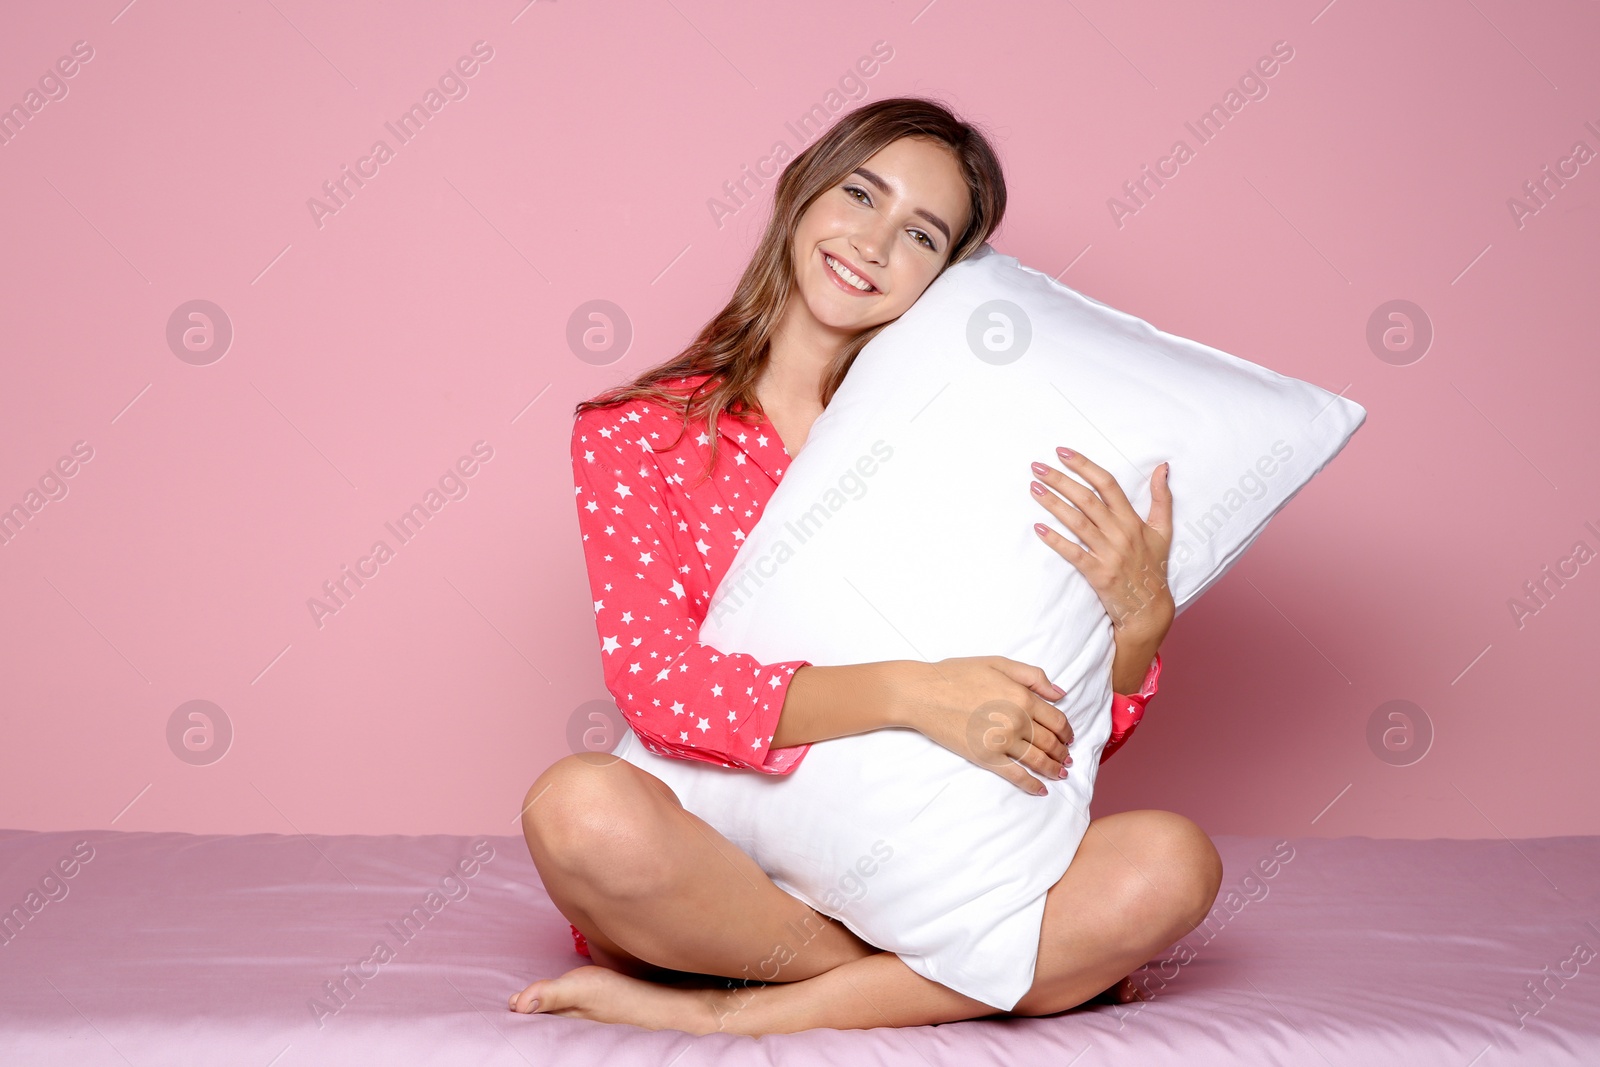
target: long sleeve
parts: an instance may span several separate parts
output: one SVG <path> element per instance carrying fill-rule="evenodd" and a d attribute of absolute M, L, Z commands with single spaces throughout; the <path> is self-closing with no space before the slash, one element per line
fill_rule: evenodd
<path fill-rule="evenodd" d="M 1145 706 L 1157 691 L 1162 659 L 1158 651 L 1138 693 L 1130 695 L 1114 694 L 1112 708 L 1112 729 L 1110 737 L 1102 750 L 1100 762 L 1104 762 L 1127 741 L 1142 720 Z"/>
<path fill-rule="evenodd" d="M 702 538 L 717 534 L 690 530 L 690 524 L 670 506 L 666 482 L 647 435 L 603 409 L 586 411 L 575 419 L 571 448 L 577 509 L 602 656 L 604 681 L 627 722 L 646 746 L 659 754 L 776 774 L 790 773 L 811 746 L 770 747 L 794 670 L 811 663 L 803 659 L 762 664 L 750 655 L 719 650 L 696 640 L 705 609 L 695 605 L 708 598 L 703 567 L 688 567 L 688 553 L 708 551 Z"/>

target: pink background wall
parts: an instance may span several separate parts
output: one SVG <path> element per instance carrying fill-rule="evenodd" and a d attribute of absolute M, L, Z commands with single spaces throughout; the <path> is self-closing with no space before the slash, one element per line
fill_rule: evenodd
<path fill-rule="evenodd" d="M 1155 806 L 1186 812 L 1214 833 L 1481 837 L 1600 833 L 1592 766 L 1600 731 L 1585 667 L 1596 646 L 1600 563 L 1588 562 L 1519 624 L 1509 605 L 1547 567 L 1600 549 L 1593 415 L 1600 387 L 1592 309 L 1600 254 L 1600 5 L 1583 2 L 1266 3 L 733 3 L 163 4 L 111 2 L 20 7 L 0 39 L 0 106 L 48 100 L 0 145 L 6 253 L 1 259 L 0 508 L 56 494 L 0 547 L 4 739 L 0 744 L 0 826 L 227 832 L 511 833 L 523 789 L 568 748 L 568 722 L 603 690 L 565 452 L 574 402 L 671 356 L 721 304 L 753 246 L 768 204 L 726 201 L 723 184 L 809 142 L 789 125 L 812 107 L 931 92 L 992 131 L 1007 166 L 1012 205 L 996 245 L 1114 307 L 1358 400 L 1370 414 L 1351 446 L 1277 520 L 1240 565 L 1179 620 L 1164 649 L 1164 685 L 1136 739 L 1106 766 L 1096 812 Z M 621 306 L 632 345 L 607 366 L 568 346 L 568 317 L 596 298 Z M 1186 129 L 1281 41 L 1293 52 L 1209 144 Z M 1393 299 L 1417 304 L 1435 335 L 1425 353 L 1370 346 L 1369 320 Z M 1182 137 L 1195 153 L 1148 203 L 1116 222 L 1107 202 Z M 307 603 L 382 538 L 396 551 L 338 612 L 316 621 Z M 190 700 L 212 701 L 232 729 L 186 762 L 168 723 Z M 480 59 L 408 143 L 386 129 L 478 43 Z M 1432 743 L 1395 752 L 1369 739 L 1369 723 L 1390 700 L 1410 700 Z M 394 151 L 339 210 L 317 217 L 307 204 L 383 139 Z M 169 322 L 196 299 L 219 307 L 233 337 L 169 342 Z M 405 545 L 384 528 L 444 479 L 441 510 Z M 1507 204 L 1548 166 L 1569 176 L 1520 221 Z"/>

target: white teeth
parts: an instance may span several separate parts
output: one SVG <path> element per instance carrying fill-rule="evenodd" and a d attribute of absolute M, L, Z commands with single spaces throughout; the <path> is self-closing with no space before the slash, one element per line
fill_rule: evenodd
<path fill-rule="evenodd" d="M 825 253 L 825 257 L 832 270 L 854 287 L 866 292 L 872 288 L 871 284 L 862 279 L 847 268 L 837 260 Z"/>

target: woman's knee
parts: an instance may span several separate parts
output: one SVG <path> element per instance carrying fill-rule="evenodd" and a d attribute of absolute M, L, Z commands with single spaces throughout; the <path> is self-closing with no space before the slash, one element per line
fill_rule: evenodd
<path fill-rule="evenodd" d="M 566 874 L 596 878 L 612 890 L 626 892 L 630 885 L 640 894 L 656 890 L 671 873 L 671 865 L 658 847 L 665 836 L 661 823 L 666 805 L 676 802 L 652 787 L 651 776 L 624 760 L 586 753 L 560 758 L 539 776 L 525 795 L 522 811 L 522 826 L 536 865 L 553 865 Z"/>
<path fill-rule="evenodd" d="M 1181 937 L 1202 921 L 1214 902 L 1224 874 L 1220 855 L 1209 837 L 1195 822 L 1177 813 L 1156 810 L 1122 813 L 1133 818 L 1118 833 L 1117 847 L 1127 857 L 1129 869 L 1125 873 L 1129 920 L 1142 929 L 1162 928 L 1163 936 Z"/>

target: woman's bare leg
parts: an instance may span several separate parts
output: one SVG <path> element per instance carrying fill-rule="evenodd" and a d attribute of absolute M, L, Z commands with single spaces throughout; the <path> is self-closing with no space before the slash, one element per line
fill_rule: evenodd
<path fill-rule="evenodd" d="M 1169 812 L 1138 810 L 1094 820 L 1068 871 L 1047 896 L 1034 984 L 1008 1015 L 1045 1015 L 1067 1010 L 1095 996 L 1194 928 L 1208 912 L 1221 880 L 1221 863 L 1209 839 L 1191 821 Z M 750 1034 L 781 1033 L 821 1026 L 835 1029 L 920 1025 L 999 1014 L 992 1008 L 917 975 L 892 953 L 879 953 L 801 983 L 708 994 L 720 1031 Z M 682 1004 L 683 1017 L 693 1024 L 702 1017 L 698 1004 Z"/>
<path fill-rule="evenodd" d="M 879 952 L 829 916 L 824 916 L 777 887 L 748 855 L 683 806 L 671 789 L 658 778 L 625 761 L 600 754 L 581 754 L 560 759 L 535 782 L 524 801 L 522 824 L 530 852 L 556 908 L 584 934 L 595 962 L 631 976 L 669 982 L 690 975 L 717 975 L 738 979 L 787 982 L 814 977 L 845 962 Z"/>
<path fill-rule="evenodd" d="M 1001 1014 L 1035 1016 L 1061 1012 L 1090 1000 L 1194 929 L 1210 911 L 1222 879 L 1222 864 L 1212 842 L 1192 820 L 1167 811 L 1139 810 L 1094 819 L 1066 873 L 1047 894 L 1034 981 L 1028 993 L 1006 1013 L 915 974 L 894 953 L 880 952 L 803 982 L 701 994 L 700 1003 L 710 1003 L 720 1031 L 756 1035 L 823 1027 L 838 1029 L 923 1025 Z M 700 1005 L 681 998 L 677 1007 L 691 1024 L 703 1017 Z"/>
<path fill-rule="evenodd" d="M 1193 928 L 1209 910 L 1221 879 L 1221 863 L 1211 842 L 1192 821 L 1168 812 L 1136 811 L 1094 820 L 1068 871 L 1047 897 L 1034 985 L 1010 1014 L 1040 1015 L 1065 1010 L 1096 996 Z M 915 974 L 891 953 L 879 952 L 838 926 L 849 939 L 843 952 L 832 948 L 833 965 L 797 982 L 797 972 L 784 963 L 774 983 L 728 990 L 671 988 L 636 979 L 604 966 L 580 967 L 556 979 L 537 981 L 510 999 L 513 1010 L 547 1012 L 694 1032 L 779 1033 L 817 1027 L 846 1028 L 917 1025 L 997 1014 L 995 1009 Z M 807 969 L 827 963 L 831 951 L 820 948 L 811 955 Z M 693 942 L 705 936 L 698 925 L 682 928 Z M 707 827 L 713 841 L 744 855 Z M 705 973 L 740 975 L 741 970 L 709 969 Z M 669 945 L 657 959 L 677 958 Z M 528 797 L 538 806 L 540 782 Z M 591 940 L 590 928 L 573 919 Z M 714 914 L 729 915 L 731 910 L 719 906 Z M 539 852 L 530 831 L 530 849 Z M 760 904 L 773 903 L 757 892 Z"/>

